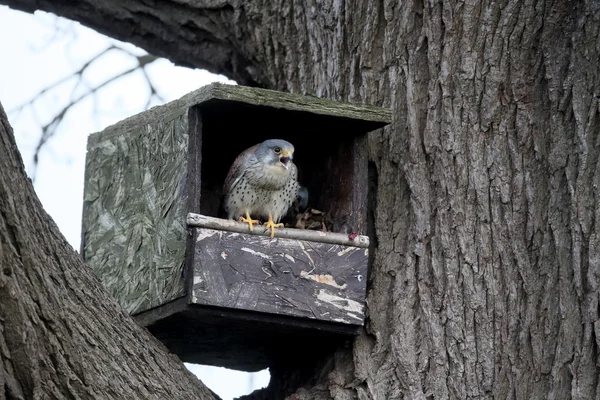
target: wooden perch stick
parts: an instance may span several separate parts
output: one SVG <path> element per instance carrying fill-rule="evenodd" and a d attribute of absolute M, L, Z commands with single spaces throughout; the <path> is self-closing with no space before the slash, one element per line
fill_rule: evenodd
<path fill-rule="evenodd" d="M 275 230 L 275 237 L 282 238 L 311 241 L 364 248 L 369 248 L 369 240 L 368 236 L 358 235 L 352 241 L 347 234 L 288 228 L 279 228 Z M 253 228 L 253 232 L 250 232 L 248 225 L 237 221 L 211 217 L 193 213 L 188 213 L 187 218 L 187 226 L 207 228 L 239 233 L 243 233 L 264 236 L 270 236 L 270 230 L 266 229 L 262 226 L 257 226 Z"/>

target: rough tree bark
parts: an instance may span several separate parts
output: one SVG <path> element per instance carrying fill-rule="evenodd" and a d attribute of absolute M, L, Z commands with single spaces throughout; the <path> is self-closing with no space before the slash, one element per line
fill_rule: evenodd
<path fill-rule="evenodd" d="M 144 329 L 138 326 L 120 306 L 108 295 L 92 271 L 66 241 L 52 220 L 44 211 L 27 176 L 4 110 L 0 104 L 0 400 L 61 399 L 214 399 L 212 392 L 205 388 L 185 366 Z"/>
<path fill-rule="evenodd" d="M 600 227 L 600 145 L 598 137 L 600 130 L 600 3 L 596 1 L 522 0 L 453 2 L 391 1 L 253 1 L 235 0 L 142 2 L 138 0 L 94 2 L 90 1 L 6 0 L 2 2 L 29 12 L 39 7 L 76 20 L 119 39 L 130 41 L 176 62 L 205 67 L 237 79 L 239 83 L 391 107 L 395 115 L 393 126 L 370 136 L 371 175 L 374 195 L 372 215 L 376 247 L 370 280 L 367 329 L 351 346 L 314 362 L 311 372 L 283 366 L 274 368 L 271 391 L 286 379 L 305 384 L 288 398 L 298 399 L 495 398 L 520 399 L 588 399 L 600 397 L 598 366 Z M 269 398 L 268 390 L 250 397 Z"/>

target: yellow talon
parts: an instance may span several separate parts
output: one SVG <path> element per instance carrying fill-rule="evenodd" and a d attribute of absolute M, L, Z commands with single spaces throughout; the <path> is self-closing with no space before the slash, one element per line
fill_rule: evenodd
<path fill-rule="evenodd" d="M 272 217 L 272 215 L 270 212 L 269 216 L 269 220 L 263 224 L 266 229 L 271 229 L 271 238 L 275 237 L 274 236 L 274 228 L 277 227 L 282 227 L 285 225 L 282 223 L 275 224 Z"/>
<path fill-rule="evenodd" d="M 245 219 L 242 215 L 240 218 L 241 221 L 247 224 L 248 222 L 251 233 L 253 230 L 253 224 L 257 224 L 260 222 L 257 220 L 252 220 L 247 210 L 246 212 L 246 217 Z"/>

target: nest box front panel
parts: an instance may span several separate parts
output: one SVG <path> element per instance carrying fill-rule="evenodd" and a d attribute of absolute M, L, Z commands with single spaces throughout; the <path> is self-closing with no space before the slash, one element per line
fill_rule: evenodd
<path fill-rule="evenodd" d="M 197 304 L 263 312 L 359 326 L 363 324 L 368 252 L 366 248 L 293 239 L 279 238 L 204 228 L 195 228 L 195 240 L 193 262 L 192 303 Z"/>
<path fill-rule="evenodd" d="M 144 311 L 185 295 L 182 269 L 184 264 L 187 229 L 185 219 L 188 209 L 187 199 L 188 123 L 187 108 L 182 113 L 157 117 L 156 112 L 165 111 L 164 107 L 158 111 L 146 113 L 132 124 L 121 123 L 89 137 L 86 164 L 82 237 L 82 254 L 86 263 L 92 267 L 110 293 L 131 313 Z"/>

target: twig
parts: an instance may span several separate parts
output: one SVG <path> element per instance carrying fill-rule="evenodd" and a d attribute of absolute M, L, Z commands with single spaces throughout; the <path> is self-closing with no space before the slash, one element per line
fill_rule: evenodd
<path fill-rule="evenodd" d="M 48 140 L 52 138 L 55 134 L 68 113 L 72 108 L 88 96 L 93 96 L 95 101 L 95 95 L 103 88 L 115 81 L 123 77 L 139 70 L 143 73 L 150 90 L 150 95 L 145 108 L 149 108 L 153 98 L 157 98 L 161 102 L 165 101 L 150 78 L 145 68 L 159 58 L 149 54 L 137 55 L 128 50 L 112 44 L 86 62 L 79 68 L 70 75 L 60 79 L 52 84 L 44 88 L 37 93 L 29 100 L 11 110 L 10 113 L 14 113 L 21 114 L 25 108 L 30 107 L 35 117 L 36 114 L 34 104 L 39 98 L 65 84 L 73 79 L 77 79 L 76 83 L 71 91 L 71 100 L 59 110 L 51 120 L 41 126 L 42 133 L 35 147 L 33 158 L 33 163 L 32 180 L 35 181 L 35 178 L 40 154 Z M 102 83 L 94 86 L 88 84 L 84 77 L 85 73 L 90 66 L 95 62 L 111 51 L 118 51 L 123 52 L 136 59 L 137 65 L 122 72 L 108 79 Z M 88 89 L 82 94 L 75 97 L 75 93 L 82 87 Z"/>

